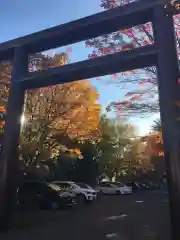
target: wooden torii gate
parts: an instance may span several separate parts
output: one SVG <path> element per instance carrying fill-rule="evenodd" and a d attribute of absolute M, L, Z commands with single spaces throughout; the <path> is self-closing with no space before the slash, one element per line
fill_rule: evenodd
<path fill-rule="evenodd" d="M 13 63 L 13 67 L 11 85 L 8 106 L 7 118 L 6 122 L 3 149 L 0 162 L 0 225 L 2 229 L 9 224 L 16 196 L 16 179 L 20 125 L 20 116 L 22 112 L 24 101 L 24 93 L 26 89 L 42 87 L 95 77 L 122 71 L 151 66 L 157 66 L 157 73 L 158 77 L 161 118 L 164 127 L 163 131 L 167 172 L 173 239 L 180 240 L 179 221 L 180 223 L 180 134 L 179 123 L 177 119 L 179 112 L 178 106 L 174 104 L 179 101 L 179 87 L 177 80 L 179 73 L 172 16 L 174 10 L 170 7 L 165 8 L 166 0 L 140 0 L 133 3 L 71 22 L 23 37 L 0 44 L 0 61 L 9 60 Z M 75 63 L 43 71 L 30 73 L 28 70 L 28 54 L 32 54 L 38 52 L 54 48 L 71 44 L 122 29 L 127 28 L 146 23 L 153 22 L 154 38 L 154 44 L 131 50 L 80 62 Z"/>

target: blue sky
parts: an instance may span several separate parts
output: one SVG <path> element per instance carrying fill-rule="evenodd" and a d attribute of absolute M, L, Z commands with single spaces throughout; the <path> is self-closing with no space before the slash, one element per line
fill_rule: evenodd
<path fill-rule="evenodd" d="M 69 0 L 64 1 L 58 0 L 2 0 L 0 2 L 0 42 L 3 42 L 12 39 L 34 32 L 38 31 L 61 24 L 77 19 L 99 12 L 104 10 L 100 6 L 100 0 L 77 0 L 75 1 Z M 123 98 L 125 92 L 117 87 L 113 85 L 109 85 L 103 84 L 103 78 L 99 82 L 93 78 L 92 82 L 97 88 L 100 93 L 100 102 L 105 106 L 111 101 L 116 101 Z M 72 45 L 72 51 L 70 54 L 70 58 L 72 62 L 74 62 L 87 59 L 88 54 L 91 53 L 92 49 L 85 48 L 84 42 L 83 42 Z M 142 119 L 136 118 L 131 120 L 138 126 L 140 130 L 140 134 L 148 131 L 148 126 L 157 116 L 153 115 L 147 119 Z M 62 48 L 57 50 L 61 51 Z M 130 90 L 132 90 L 132 85 Z"/>

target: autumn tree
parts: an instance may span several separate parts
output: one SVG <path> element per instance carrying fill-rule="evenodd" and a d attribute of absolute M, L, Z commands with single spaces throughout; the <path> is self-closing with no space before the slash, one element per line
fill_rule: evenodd
<path fill-rule="evenodd" d="M 145 150 L 144 152 L 146 156 L 150 158 L 159 156 L 160 157 L 164 156 L 163 142 L 162 129 L 161 120 L 159 119 L 155 119 L 157 120 L 154 120 L 151 127 L 152 131 L 152 132 L 145 136 L 141 139 L 143 142 L 145 146 Z"/>
<path fill-rule="evenodd" d="M 45 156 L 53 157 L 60 153 L 58 152 L 67 150 L 67 141 L 78 139 L 79 140 L 92 139 L 98 135 L 98 128 L 101 110 L 101 107 L 96 102 L 99 96 L 95 87 L 94 87 L 86 80 L 82 81 L 78 81 L 67 84 L 63 84 L 45 88 L 42 89 L 28 90 L 26 94 L 25 109 L 24 115 L 25 121 L 22 131 L 21 144 L 22 154 L 25 155 L 29 152 L 27 150 L 32 146 L 31 152 L 33 153 L 37 152 L 39 157 L 35 157 L 36 161 L 45 158 Z M 64 53 L 60 55 L 56 55 L 52 58 L 48 57 L 47 62 L 43 63 L 43 69 L 54 67 L 61 65 L 66 61 L 67 57 Z M 28 163 L 34 161 L 34 156 L 28 159 Z M 38 65 L 42 67 L 42 64 Z"/>
<path fill-rule="evenodd" d="M 144 151 L 144 156 L 150 161 L 152 165 L 154 170 L 153 172 L 153 176 L 156 180 L 157 181 L 162 181 L 163 177 L 165 174 L 165 167 L 164 150 L 162 134 L 161 130 L 159 131 L 153 132 L 146 136 L 142 138 L 142 140 L 144 143 L 145 148 Z M 155 129 L 159 130 L 161 126 L 160 122 L 158 119 L 153 125 L 153 129 Z"/>
<path fill-rule="evenodd" d="M 145 148 L 144 154 L 148 157 L 150 158 L 154 156 L 162 156 L 164 155 L 163 144 L 162 132 L 160 131 L 158 132 L 153 132 L 149 134 L 148 135 L 143 137 L 142 140 L 144 142 Z"/>
<path fill-rule="evenodd" d="M 1 63 L 0 66 L 0 145 L 2 145 L 5 122 L 5 118 L 7 109 L 7 103 L 8 99 L 9 91 L 11 76 L 11 69 L 12 71 L 11 64 L 9 63 Z"/>
<path fill-rule="evenodd" d="M 116 73 L 112 75 L 111 84 L 115 84 L 119 88 L 124 90 L 127 87 L 133 90 L 125 93 L 124 99 L 114 102 L 110 102 L 106 109 L 109 111 L 115 111 L 117 115 L 124 116 L 131 116 L 138 115 L 142 117 L 150 114 L 159 112 L 159 108 L 158 99 L 156 68 L 154 67 L 149 67 L 142 69 L 138 69 L 121 73 Z M 115 53 L 116 52 L 129 50 L 130 49 L 142 47 L 146 45 L 153 44 L 154 40 L 153 32 L 151 23 L 147 23 L 128 29 L 121 29 L 116 32 L 97 37 L 97 38 L 86 40 L 86 47 L 93 48 L 92 54 L 89 54 L 89 58 L 93 58 Z M 136 0 L 101 0 L 101 7 L 105 10 L 111 9 L 120 6 L 134 2 Z M 180 15 L 176 15 L 174 18 L 174 23 L 178 49 L 178 53 L 179 55 L 180 31 Z M 177 1 L 172 1 L 173 3 Z"/>
<path fill-rule="evenodd" d="M 98 127 L 101 110 L 101 106 L 96 103 L 99 96 L 96 89 L 87 80 L 58 85 L 41 89 L 27 90 L 25 96 L 24 113 L 22 117 L 23 121 L 23 125 L 21 130 L 20 149 L 20 159 L 28 165 L 36 165 L 39 160 L 45 159 L 53 156 L 61 150 L 66 150 L 66 140 L 79 139 L 79 140 L 92 139 L 98 136 Z M 67 53 L 53 55 L 52 57 L 44 54 L 36 54 L 35 56 L 31 56 L 29 60 L 29 71 L 38 71 L 52 67 L 61 66 L 69 62 L 68 55 Z M 8 96 L 10 79 L 10 68 L 6 65 L 1 65 L 0 80 L 1 86 L 1 99 L 5 99 L 1 106 L 6 107 L 6 104 Z M 75 149 L 75 153 L 79 154 L 78 149 Z"/>
<path fill-rule="evenodd" d="M 56 154 L 54 150 L 58 151 L 62 148 L 64 149 L 66 145 L 66 140 L 75 139 L 87 139 L 95 137 L 98 132 L 98 127 L 100 115 L 100 106 L 95 103 L 98 98 L 98 95 L 95 88 L 90 85 L 88 81 L 78 82 L 65 85 L 54 86 L 46 91 L 41 92 L 38 90 L 29 91 L 26 95 L 26 99 L 24 116 L 25 120 L 22 130 L 21 147 L 27 150 L 32 145 L 32 151 L 34 154 L 36 149 L 40 153 L 48 151 L 51 149 L 53 150 L 50 154 Z"/>

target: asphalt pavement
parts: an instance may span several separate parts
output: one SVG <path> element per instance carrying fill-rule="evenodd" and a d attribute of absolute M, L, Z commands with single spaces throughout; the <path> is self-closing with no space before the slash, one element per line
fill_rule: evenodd
<path fill-rule="evenodd" d="M 73 210 L 61 211 L 56 212 L 44 211 L 33 212 L 21 214 L 16 217 L 15 228 L 6 233 L 0 234 L 0 240 L 34 240 L 38 239 L 49 240 L 54 240 L 58 239 L 65 240 L 106 240 L 110 239 L 115 240 L 170 240 L 170 226 L 168 208 L 167 193 L 163 191 L 156 191 L 154 192 L 146 192 L 136 193 L 132 195 L 124 196 L 102 196 L 93 205 L 81 206 Z"/>

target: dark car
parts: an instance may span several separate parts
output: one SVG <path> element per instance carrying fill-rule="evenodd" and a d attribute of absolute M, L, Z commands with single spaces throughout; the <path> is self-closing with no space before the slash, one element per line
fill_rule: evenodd
<path fill-rule="evenodd" d="M 71 187 L 67 182 L 55 181 L 54 181 L 51 183 L 58 185 L 61 189 L 61 190 L 65 191 L 69 193 L 73 196 L 74 196 L 75 199 L 76 195 L 72 188 Z"/>
<path fill-rule="evenodd" d="M 141 191 L 141 187 L 138 183 L 134 182 L 127 182 L 126 185 L 132 187 L 132 191 L 135 192 L 139 191 L 140 189 Z"/>
<path fill-rule="evenodd" d="M 18 189 L 17 194 L 17 201 L 19 206 L 24 208 L 35 207 L 41 208 L 44 209 L 49 209 L 56 210 L 62 208 L 67 208 L 71 207 L 76 203 L 75 200 L 74 196 L 61 189 L 58 185 L 51 183 L 36 181 L 26 181 L 22 183 Z"/>
<path fill-rule="evenodd" d="M 157 183 L 153 182 L 149 181 L 151 182 L 148 182 L 144 184 L 146 187 L 146 189 L 151 190 L 156 190 L 161 188 L 162 186 L 162 184 L 161 183 Z"/>

